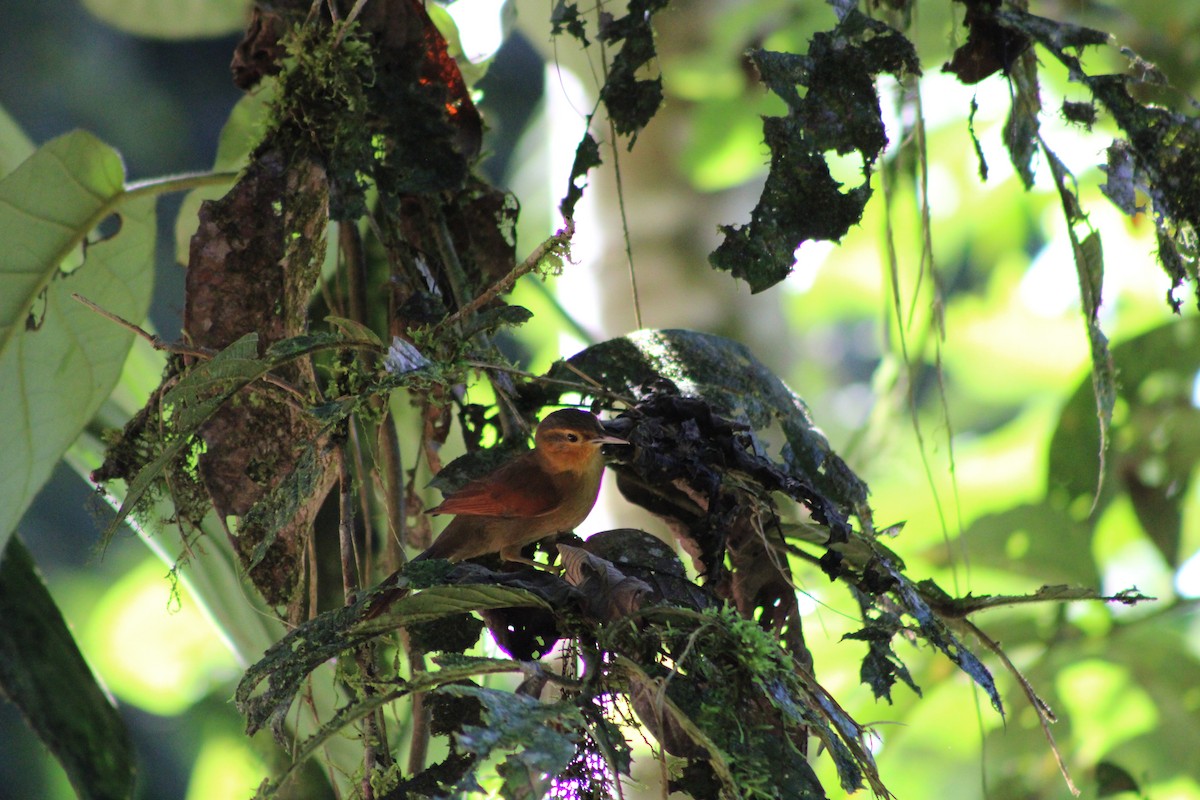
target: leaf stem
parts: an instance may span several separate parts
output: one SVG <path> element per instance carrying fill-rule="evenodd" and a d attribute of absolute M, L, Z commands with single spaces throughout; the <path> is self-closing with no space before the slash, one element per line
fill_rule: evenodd
<path fill-rule="evenodd" d="M 118 203 L 144 196 L 155 196 L 210 186 L 219 186 L 231 183 L 237 178 L 238 172 L 229 171 L 227 172 L 207 172 L 183 173 L 138 181 L 126 184 L 125 191 L 114 199 Z"/>

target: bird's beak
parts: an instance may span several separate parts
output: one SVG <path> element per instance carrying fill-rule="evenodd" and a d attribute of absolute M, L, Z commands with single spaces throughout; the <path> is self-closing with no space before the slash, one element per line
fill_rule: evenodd
<path fill-rule="evenodd" d="M 617 444 L 626 445 L 630 444 L 627 440 L 611 435 L 605 434 L 591 439 L 590 441 L 595 444 L 603 445 L 608 444 Z"/>

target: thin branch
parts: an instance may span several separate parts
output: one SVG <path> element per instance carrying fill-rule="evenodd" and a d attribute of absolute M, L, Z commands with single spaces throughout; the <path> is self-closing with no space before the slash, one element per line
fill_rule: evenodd
<path fill-rule="evenodd" d="M 414 775 L 425 769 L 430 735 L 430 724 L 429 711 L 425 702 L 427 693 L 423 690 L 412 693 L 412 724 L 408 765 L 408 774 Z M 405 636 L 409 651 L 410 675 L 426 671 L 425 655 L 423 651 L 413 645 L 410 637 Z"/>
<path fill-rule="evenodd" d="M 613 157 L 613 167 L 618 199 L 618 207 L 621 219 L 625 252 L 629 275 L 636 330 L 644 327 L 643 323 L 630 234 L 625 203 L 619 153 L 616 144 L 617 135 L 615 126 L 610 117 L 609 121 L 610 135 L 610 146 Z M 603 38 L 600 44 L 603 48 Z"/>
<path fill-rule="evenodd" d="M 609 142 L 613 163 L 613 169 L 617 192 L 618 205 L 622 226 L 623 238 L 631 288 L 636 329 L 643 329 L 639 295 L 633 258 L 631 240 L 625 204 L 619 152 L 617 146 L 618 135 L 610 114 L 606 115 L 610 132 Z M 605 40 L 603 36 L 598 38 L 600 63 L 605 86 L 609 78 L 607 51 Z M 602 7 L 598 11 L 603 14 Z"/>
<path fill-rule="evenodd" d="M 968 596 L 959 598 L 933 597 L 923 595 L 924 599 L 941 615 L 948 618 L 964 618 L 977 612 L 996 608 L 1037 603 L 1078 601 L 1087 600 L 1118 603 L 1130 605 L 1157 600 L 1134 590 L 1126 590 L 1113 595 L 1103 595 L 1089 589 L 1061 585 L 1044 586 L 1034 593 L 1023 595 L 996 595 Z"/>
<path fill-rule="evenodd" d="M 387 408 L 379 424 L 377 449 L 382 470 L 384 503 L 388 525 L 388 533 L 385 544 L 385 558 L 388 566 L 398 568 L 407 560 L 402 546 L 405 539 L 406 500 L 402 469 L 402 456 L 399 438 L 390 408 Z"/>
<path fill-rule="evenodd" d="M 1038 696 L 1029 682 L 999 645 L 976 626 L 968 620 L 962 620 L 962 624 L 990 651 L 999 658 L 1011 675 L 1016 679 L 1034 710 L 1062 775 L 1070 792 L 1077 798 L 1081 793 L 1071 778 L 1068 768 L 1050 730 L 1050 723 L 1057 721 L 1050 707 Z"/>
<path fill-rule="evenodd" d="M 348 221 L 341 221 L 338 226 L 338 243 L 344 258 L 347 277 L 348 311 L 349 318 L 362 324 L 367 324 L 367 270 L 361 235 L 356 224 Z"/>
<path fill-rule="evenodd" d="M 370 499 L 370 493 L 361 489 L 358 493 L 359 512 L 362 516 L 363 535 L 358 537 L 356 529 L 352 529 L 352 534 L 358 585 L 369 585 L 372 572 L 372 549 L 370 545 L 374 540 Z M 365 486 L 369 479 L 359 425 L 362 421 L 358 416 L 352 416 L 347 422 L 351 449 L 354 460 L 352 477 L 360 487 Z"/>
<path fill-rule="evenodd" d="M 335 48 L 339 46 L 349 28 L 358 16 L 368 0 L 355 0 L 357 1 L 341 24 L 333 42 Z M 331 3 L 331 7 L 336 5 Z"/>
<path fill-rule="evenodd" d="M 155 350 L 188 356 L 207 361 L 217 355 L 217 351 L 185 344 L 167 342 L 156 335 L 150 333 L 139 326 L 99 306 L 92 301 L 77 293 L 73 293 L 72 297 L 95 312 L 146 340 Z M 281 378 L 269 372 L 261 375 L 261 380 L 280 389 L 291 396 L 290 402 L 303 411 L 308 412 L 308 396 Z M 346 348 L 363 349 L 373 352 L 378 352 L 378 344 L 374 342 L 351 340 L 345 340 L 330 345 L 313 348 L 308 352 L 316 352 L 321 350 Z"/>
<path fill-rule="evenodd" d="M 439 207 L 434 211 L 436 219 L 429 221 L 429 227 L 433 234 L 441 256 L 445 274 L 451 289 L 451 293 L 455 304 L 461 307 L 463 300 L 463 296 L 468 287 L 469 283 L 465 270 L 460 259 L 451 234 L 447 225 L 443 209 Z"/>
<path fill-rule="evenodd" d="M 181 355 L 187 355 L 203 360 L 209 360 L 215 355 L 214 351 L 183 344 L 169 343 L 157 336 L 148 332 L 136 324 L 123 318 L 116 314 L 101 307 L 89 299 L 77 293 L 72 293 L 73 298 L 87 307 L 91 310 L 146 340 L 156 350 Z"/>
<path fill-rule="evenodd" d="M 353 537 L 354 511 L 352 482 L 346 450 L 347 445 L 343 442 L 337 448 L 339 474 L 339 533 L 340 555 L 344 597 L 347 605 L 353 604 L 358 584 L 354 567 L 355 563 Z"/>
<path fill-rule="evenodd" d="M 567 219 L 563 227 L 544 241 L 519 264 L 472 301 L 461 307 L 458 311 L 435 326 L 435 330 L 440 330 L 456 324 L 466 317 L 473 314 L 496 298 L 499 294 L 509 291 L 518 279 L 531 272 L 549 255 L 554 252 L 567 250 L 574 233 L 574 220 Z"/>

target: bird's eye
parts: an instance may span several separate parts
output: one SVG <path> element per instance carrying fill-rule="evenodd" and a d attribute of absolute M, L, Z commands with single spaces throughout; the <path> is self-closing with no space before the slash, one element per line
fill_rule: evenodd
<path fill-rule="evenodd" d="M 568 442 L 575 443 L 579 441 L 579 435 L 572 433 L 567 433 L 566 438 Z"/>

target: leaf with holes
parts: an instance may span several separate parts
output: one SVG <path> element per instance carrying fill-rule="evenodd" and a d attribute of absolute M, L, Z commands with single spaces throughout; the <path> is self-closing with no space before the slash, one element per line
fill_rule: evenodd
<path fill-rule="evenodd" d="M 0 264 L 0 396 L 6 417 L 0 429 L 0 452 L 5 453 L 6 467 L 0 477 L 0 549 L 55 465 L 116 384 L 134 335 L 72 299 L 75 292 L 123 318 L 139 321 L 146 316 L 152 289 L 155 222 L 154 198 L 127 199 L 122 162 L 118 153 L 86 132 L 74 132 L 47 143 L 0 182 L 0 241 L 5 242 L 5 258 Z M 102 220 L 115 212 L 119 215 L 120 229 L 107 238 L 85 246 L 83 262 L 68 273 L 62 267 Z"/>

